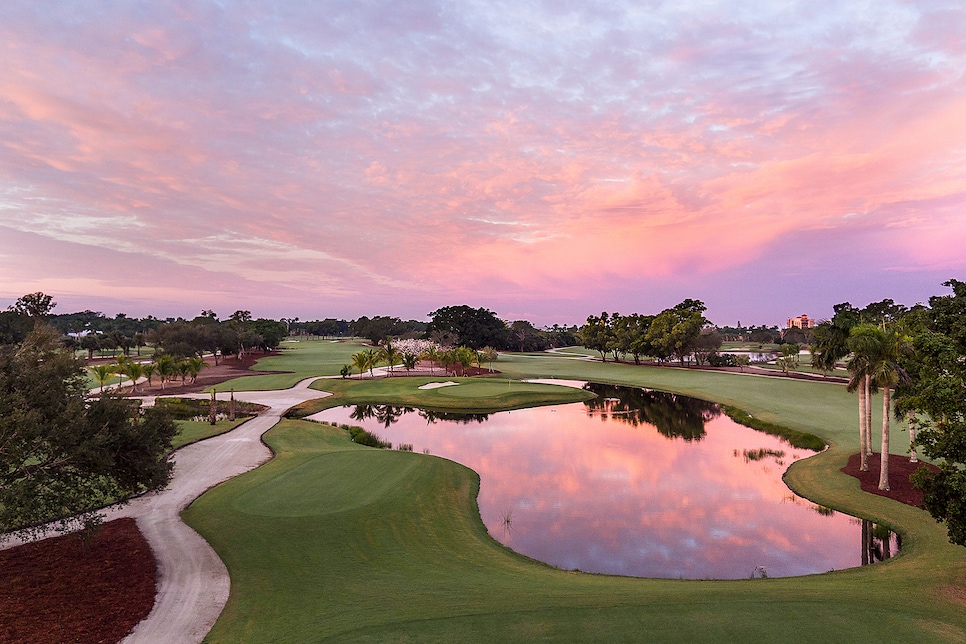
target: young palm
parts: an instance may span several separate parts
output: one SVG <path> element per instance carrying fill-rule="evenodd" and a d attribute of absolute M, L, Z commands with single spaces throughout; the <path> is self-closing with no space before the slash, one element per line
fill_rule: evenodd
<path fill-rule="evenodd" d="M 364 351 L 351 355 L 353 367 L 354 365 L 358 370 L 361 377 L 370 367 L 370 357 L 368 353 Z"/>
<path fill-rule="evenodd" d="M 144 375 L 144 366 L 140 363 L 128 359 L 123 366 L 123 373 L 131 380 L 132 384 L 131 393 L 135 393 L 138 380 Z"/>
<path fill-rule="evenodd" d="M 166 381 L 167 381 L 174 377 L 177 372 L 177 364 L 173 357 L 169 354 L 163 354 L 158 356 L 155 362 L 155 369 L 161 381 L 161 387 L 164 391 Z"/>
<path fill-rule="evenodd" d="M 115 365 L 101 364 L 89 368 L 100 386 L 100 392 L 103 393 L 105 385 L 115 374 Z"/>

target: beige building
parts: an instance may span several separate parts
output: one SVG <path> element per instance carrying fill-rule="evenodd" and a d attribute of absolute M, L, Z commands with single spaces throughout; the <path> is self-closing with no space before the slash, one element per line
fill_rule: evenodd
<path fill-rule="evenodd" d="M 800 316 L 788 319 L 787 322 L 786 328 L 794 328 L 806 329 L 816 327 L 816 321 L 804 313 Z"/>

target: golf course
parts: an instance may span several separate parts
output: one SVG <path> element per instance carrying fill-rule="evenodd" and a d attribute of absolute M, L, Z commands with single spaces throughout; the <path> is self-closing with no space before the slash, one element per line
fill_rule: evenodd
<path fill-rule="evenodd" d="M 603 363 L 572 353 L 502 354 L 492 366 L 500 373 L 471 379 L 421 376 L 344 380 L 337 375 L 361 345 L 347 342 L 304 341 L 285 345 L 281 355 L 258 362 L 257 369 L 291 372 L 249 376 L 220 384 L 218 391 L 280 389 L 311 376 L 328 376 L 312 386 L 334 395 L 306 403 L 262 437 L 276 455 L 267 464 L 207 491 L 183 513 L 183 518 L 211 544 L 231 573 L 231 589 L 227 606 L 205 640 L 212 642 L 409 641 L 542 641 L 966 642 L 966 549 L 948 543 L 945 529 L 922 510 L 861 491 L 857 480 L 839 471 L 858 448 L 856 400 L 841 384 L 716 371 Z M 884 525 L 902 535 L 902 552 L 884 563 L 805 577 L 708 581 L 628 578 L 560 570 L 515 553 L 491 538 L 480 518 L 476 500 L 480 482 L 476 473 L 460 464 L 428 454 L 370 448 L 352 442 L 345 430 L 298 418 L 324 408 L 352 402 L 416 406 L 438 411 L 479 413 L 583 400 L 582 390 L 520 381 L 543 378 L 571 379 L 653 388 L 735 406 L 762 420 L 820 437 L 830 448 L 792 465 L 784 477 L 789 488 L 812 502 Z M 891 449 L 894 459 L 908 458 L 909 434 L 894 422 Z M 419 389 L 440 379 L 458 382 L 459 386 Z"/>

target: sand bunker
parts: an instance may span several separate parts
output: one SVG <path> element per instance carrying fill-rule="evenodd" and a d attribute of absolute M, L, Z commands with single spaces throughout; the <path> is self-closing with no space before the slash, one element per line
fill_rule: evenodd
<path fill-rule="evenodd" d="M 451 381 L 444 382 L 436 382 L 428 383 L 417 388 L 423 390 L 435 389 L 442 387 L 458 385 L 459 383 Z"/>

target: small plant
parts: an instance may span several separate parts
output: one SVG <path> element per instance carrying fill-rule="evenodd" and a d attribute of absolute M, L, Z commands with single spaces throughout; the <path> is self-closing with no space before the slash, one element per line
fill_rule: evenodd
<path fill-rule="evenodd" d="M 756 566 L 755 570 L 751 573 L 750 579 L 768 579 L 768 574 L 766 568 L 763 566 Z"/>
<path fill-rule="evenodd" d="M 392 443 L 384 441 L 379 437 L 361 427 L 351 425 L 348 429 L 352 441 L 358 444 L 364 445 L 381 449 L 391 449 Z"/>
<path fill-rule="evenodd" d="M 414 451 L 413 444 L 408 444 L 402 443 L 397 446 L 397 451 L 409 452 L 413 452 Z"/>

